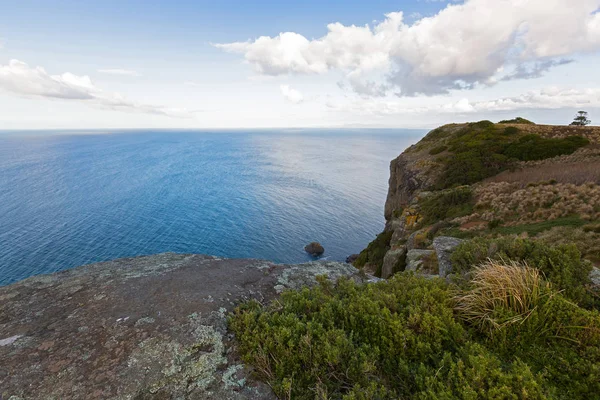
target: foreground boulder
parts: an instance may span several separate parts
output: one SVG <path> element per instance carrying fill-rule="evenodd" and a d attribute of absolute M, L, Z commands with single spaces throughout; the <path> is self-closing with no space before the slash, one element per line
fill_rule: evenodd
<path fill-rule="evenodd" d="M 295 289 L 316 283 L 315 275 L 328 275 L 332 280 L 344 276 L 363 281 L 356 269 L 349 264 L 333 262 L 317 262 L 295 265 L 279 265 L 257 260 L 232 260 L 200 255 L 167 254 L 125 259 L 81 267 L 58 273 L 33 277 L 0 289 L 0 397 L 17 399 L 275 399 L 267 386 L 250 379 L 248 370 L 239 359 L 232 336 L 227 330 L 226 316 L 238 303 L 253 298 L 266 303 L 287 288 Z"/>
<path fill-rule="evenodd" d="M 320 243 L 316 242 L 312 242 L 304 247 L 304 250 L 312 256 L 317 257 L 323 254 L 325 250 L 323 246 Z"/>

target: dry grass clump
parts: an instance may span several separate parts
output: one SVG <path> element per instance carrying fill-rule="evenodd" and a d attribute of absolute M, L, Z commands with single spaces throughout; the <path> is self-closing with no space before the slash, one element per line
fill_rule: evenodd
<path fill-rule="evenodd" d="M 546 221 L 574 215 L 578 215 L 585 220 L 595 220 L 600 218 L 600 186 L 593 183 L 580 185 L 570 184 L 551 184 L 529 185 L 525 187 L 519 183 L 498 182 L 481 185 L 474 189 L 474 193 L 476 200 L 475 209 L 480 211 L 456 221 L 463 224 L 470 221 L 482 220 L 487 221 L 501 220 L 507 226 Z"/>
<path fill-rule="evenodd" d="M 538 306 L 543 298 L 551 294 L 549 284 L 545 282 L 541 273 L 538 269 L 530 267 L 526 264 L 513 261 L 508 262 L 489 259 L 474 269 L 472 281 L 473 289 L 455 297 L 456 303 L 455 309 L 466 322 L 493 336 L 494 332 L 509 325 L 523 323 Z"/>

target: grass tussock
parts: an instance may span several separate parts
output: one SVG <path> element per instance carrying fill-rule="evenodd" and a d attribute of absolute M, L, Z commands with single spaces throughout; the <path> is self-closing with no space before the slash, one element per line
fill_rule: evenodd
<path fill-rule="evenodd" d="M 589 275 L 593 266 L 587 261 L 581 258 L 581 253 L 574 244 L 554 245 L 542 241 L 512 237 L 488 238 L 476 237 L 459 245 L 452 255 L 453 268 L 456 273 L 469 276 L 475 268 L 490 259 L 498 261 L 509 260 L 535 267 L 544 275 L 546 280 L 551 283 L 556 290 L 562 291 L 564 296 L 586 307 L 593 307 L 600 306 L 600 300 L 587 290 L 591 283 Z"/>
<path fill-rule="evenodd" d="M 550 294 L 549 285 L 545 282 L 541 273 L 538 269 L 529 267 L 526 263 L 488 259 L 472 271 L 471 290 L 454 298 L 457 303 L 455 308 L 465 321 L 492 336 L 497 331 L 509 325 L 523 323 L 539 305 L 542 299 Z"/>

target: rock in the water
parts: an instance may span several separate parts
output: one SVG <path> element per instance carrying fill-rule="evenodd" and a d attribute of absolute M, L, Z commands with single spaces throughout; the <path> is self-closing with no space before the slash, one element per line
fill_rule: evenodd
<path fill-rule="evenodd" d="M 305 251 L 314 257 L 316 257 L 322 255 L 325 251 L 323 247 L 320 243 L 316 242 L 312 242 L 304 247 Z"/>
<path fill-rule="evenodd" d="M 346 258 L 346 263 L 352 264 L 357 260 L 360 255 L 358 254 L 352 254 Z"/>
<path fill-rule="evenodd" d="M 394 269 L 397 265 L 403 261 L 406 255 L 406 247 L 402 247 L 398 249 L 389 250 L 384 256 L 382 270 L 381 274 L 381 278 L 386 279 L 393 275 Z"/>
<path fill-rule="evenodd" d="M 325 274 L 333 280 L 343 276 L 362 282 L 368 279 L 350 264 L 335 262 L 316 262 L 294 265 L 280 265 L 258 260 L 224 259 L 200 255 L 169 254 L 123 259 L 81 267 L 49 275 L 36 276 L 8 286 L 0 287 L 0 392 L 5 398 L 40 399 L 270 399 L 276 398 L 268 386 L 252 379 L 233 347 L 233 336 L 227 329 L 226 314 L 242 301 L 254 298 L 266 303 L 274 299 L 280 291 L 316 284 L 315 276 Z"/>
<path fill-rule="evenodd" d="M 444 278 L 448 276 L 452 271 L 451 255 L 457 246 L 461 244 L 463 240 L 452 237 L 439 236 L 434 239 L 433 243 L 433 247 L 437 253 L 439 268 L 439 273 L 440 277 Z"/>
<path fill-rule="evenodd" d="M 407 252 L 406 261 L 406 271 L 410 271 L 426 275 L 437 275 L 438 273 L 437 257 L 434 250 L 426 250 L 412 249 Z"/>

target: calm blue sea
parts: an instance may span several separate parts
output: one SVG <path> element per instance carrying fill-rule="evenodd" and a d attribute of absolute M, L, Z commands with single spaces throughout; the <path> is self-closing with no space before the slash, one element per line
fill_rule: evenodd
<path fill-rule="evenodd" d="M 124 257 L 166 252 L 201 253 L 229 257 L 259 258 L 284 263 L 296 263 L 311 260 L 302 247 L 310 241 L 320 241 L 326 249 L 323 259 L 340 260 L 363 249 L 384 226 L 383 209 L 386 196 L 390 161 L 426 132 L 418 130 L 293 130 L 289 131 L 219 131 L 215 132 L 169 131 L 80 132 L 52 132 L 0 133 L 0 286 L 37 274 L 52 272 L 90 263 Z"/>

